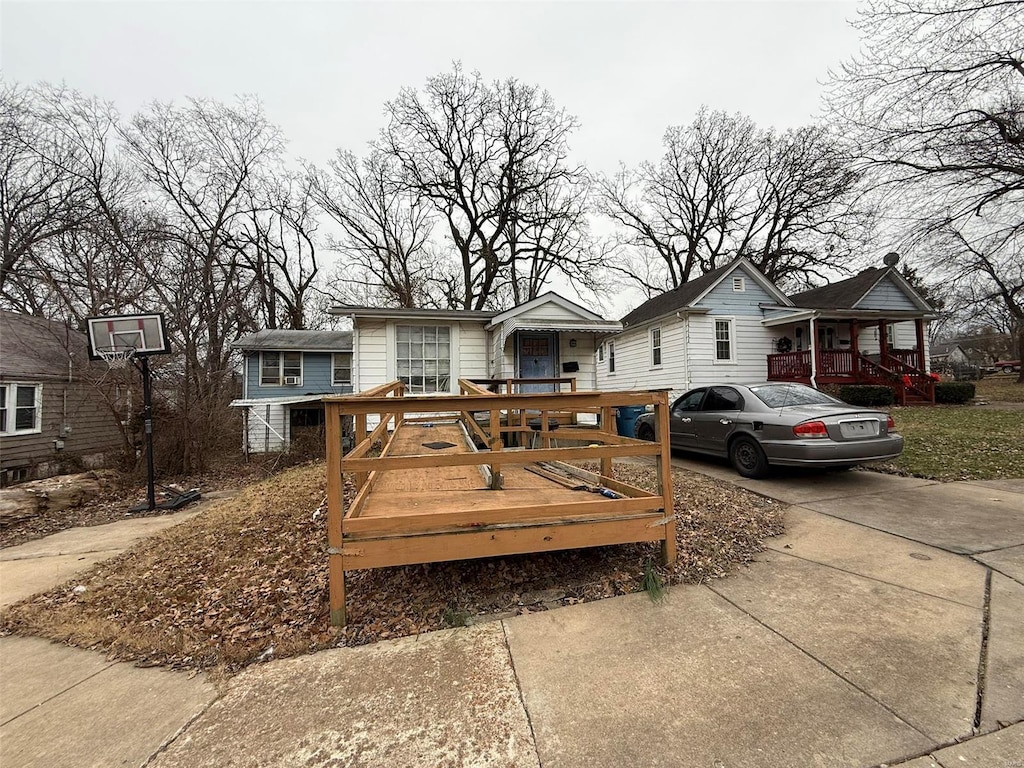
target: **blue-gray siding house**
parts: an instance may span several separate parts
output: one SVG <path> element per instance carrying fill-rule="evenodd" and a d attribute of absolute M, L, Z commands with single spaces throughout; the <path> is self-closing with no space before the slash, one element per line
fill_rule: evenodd
<path fill-rule="evenodd" d="M 710 383 L 785 380 L 814 384 L 870 383 L 892 386 L 899 402 L 934 401 L 934 382 L 928 374 L 927 324 L 934 316 L 934 310 L 892 265 L 866 269 L 852 278 L 788 296 L 743 257 L 643 303 L 622 319 L 623 332 L 606 338 L 597 351 L 597 380 L 599 389 L 671 388 L 675 394 Z"/>
<path fill-rule="evenodd" d="M 352 332 L 324 331 L 264 330 L 239 338 L 232 346 L 243 354 L 243 396 L 230 404 L 244 409 L 244 448 L 246 452 L 264 452 L 286 450 L 302 433 L 314 430 L 319 432 L 323 425 L 323 407 L 320 401 L 323 395 L 345 394 L 353 392 L 352 345 Z"/>

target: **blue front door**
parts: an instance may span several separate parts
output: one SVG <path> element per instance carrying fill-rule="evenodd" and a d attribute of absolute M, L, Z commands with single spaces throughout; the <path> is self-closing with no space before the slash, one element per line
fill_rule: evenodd
<path fill-rule="evenodd" d="M 519 368 L 518 377 L 523 379 L 538 378 L 553 378 L 555 374 L 556 348 L 556 336 L 552 333 L 522 333 L 518 333 L 518 364 Z M 550 392 L 555 390 L 555 385 L 550 383 L 543 384 L 520 384 L 520 392 Z"/>

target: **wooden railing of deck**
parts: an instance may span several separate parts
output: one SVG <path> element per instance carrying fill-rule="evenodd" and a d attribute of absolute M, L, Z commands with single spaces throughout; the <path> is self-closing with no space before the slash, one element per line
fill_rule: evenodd
<path fill-rule="evenodd" d="M 406 397 L 403 383 L 394 382 L 357 395 L 325 397 L 330 622 L 335 627 L 345 625 L 345 582 L 346 558 L 356 558 L 361 543 L 359 530 L 346 534 L 346 520 L 356 520 L 381 472 L 445 466 L 488 466 L 493 490 L 501 489 L 501 462 L 520 464 L 550 462 L 583 473 L 581 469 L 561 462 L 593 461 L 600 464 L 600 473 L 587 473 L 590 482 L 620 493 L 618 498 L 603 498 L 593 520 L 637 513 L 647 509 L 654 520 L 646 524 L 647 529 L 661 529 L 662 559 L 672 563 L 676 556 L 674 503 L 670 460 L 668 393 L 663 391 L 591 392 L 497 394 L 474 381 L 460 380 L 461 395 Z M 527 524 L 558 526 L 580 521 L 572 518 L 572 504 L 542 504 L 504 509 L 498 496 L 494 508 L 436 517 L 445 535 L 477 534 L 487 526 L 500 528 Z M 539 414 L 545 428 L 550 414 L 564 412 L 603 413 L 601 429 L 560 428 L 556 436 L 585 444 L 565 447 L 551 447 L 552 432 L 542 429 L 543 446 L 529 450 L 504 451 L 500 416 L 502 412 Z M 467 432 L 483 444 L 483 450 L 445 454 L 389 455 L 393 439 L 403 424 L 447 419 L 463 422 Z M 649 442 L 621 436 L 609 431 L 615 406 L 653 405 L 656 440 Z M 613 458 L 650 456 L 656 465 L 657 493 L 631 488 L 612 477 Z M 347 455 L 342 451 L 342 424 L 347 416 L 355 417 L 355 445 Z M 424 530 L 403 528 L 403 514 L 388 519 L 390 537 L 423 535 Z M 344 492 L 344 474 L 352 474 L 356 492 L 347 510 Z M 473 416 L 481 412 L 490 414 L 486 430 Z M 380 418 L 377 427 L 367 434 L 367 422 L 370 415 Z M 385 444 L 378 457 L 369 455 L 377 441 Z M 469 542 L 464 557 L 476 557 Z M 388 434 L 392 422 L 396 430 Z"/>

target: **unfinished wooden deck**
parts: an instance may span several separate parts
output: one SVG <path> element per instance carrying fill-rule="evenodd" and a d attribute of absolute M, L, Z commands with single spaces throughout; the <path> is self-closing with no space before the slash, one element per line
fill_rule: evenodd
<path fill-rule="evenodd" d="M 345 624 L 344 573 L 349 570 L 546 551 L 642 541 L 661 541 L 665 559 L 675 559 L 675 534 L 667 442 L 667 396 L 663 393 L 587 393 L 524 395 L 494 395 L 466 383 L 462 397 L 405 398 L 399 384 L 382 396 L 379 389 L 362 395 L 325 399 L 328 424 L 328 531 L 331 572 L 331 620 L 334 625 Z M 664 439 L 652 443 L 621 437 L 603 430 L 571 428 L 539 432 L 533 449 L 505 449 L 501 440 L 471 416 L 486 410 L 501 434 L 527 422 L 519 415 L 577 410 L 604 413 L 603 424 L 613 423 L 610 404 L 629 405 L 653 401 Z M 647 455 L 658 458 L 659 492 L 654 493 L 617 482 L 610 476 L 613 457 Z M 342 414 L 355 416 L 357 446 L 344 458 L 339 445 Z M 350 506 L 345 509 L 341 479 L 345 472 L 351 472 L 358 490 Z M 601 472 L 588 473 L 562 461 L 600 461 Z M 377 413 L 381 425 L 367 434 L 367 415 Z M 384 444 L 380 456 L 371 458 L 369 449 L 377 440 Z"/>

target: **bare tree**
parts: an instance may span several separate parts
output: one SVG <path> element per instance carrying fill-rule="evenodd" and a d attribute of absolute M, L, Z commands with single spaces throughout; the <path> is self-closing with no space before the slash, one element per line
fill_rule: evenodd
<path fill-rule="evenodd" d="M 423 94 L 408 88 L 386 106 L 389 123 L 382 133 L 380 148 L 396 161 L 402 184 L 416 202 L 427 201 L 440 218 L 455 250 L 457 265 L 448 271 L 442 299 L 453 308 L 481 309 L 503 292 L 515 294 L 513 264 L 533 253 L 542 253 L 559 268 L 575 233 L 570 228 L 544 227 L 545 240 L 533 242 L 533 248 L 513 247 L 508 237 L 513 220 L 525 221 L 538 199 L 554 195 L 557 184 L 583 184 L 583 169 L 567 164 L 568 140 L 578 124 L 546 92 L 513 79 L 487 84 L 478 73 L 467 74 L 457 64 L 452 71 L 428 79 Z M 515 227 L 516 246 L 527 246 L 526 238 L 540 233 L 527 227 Z M 564 232 L 565 241 L 554 243 L 550 237 Z M 522 275 L 525 270 L 517 265 L 515 275 Z"/>
<path fill-rule="evenodd" d="M 834 116 L 857 144 L 862 165 L 910 243 L 918 246 L 915 256 L 938 278 L 956 286 L 962 301 L 999 304 L 1014 323 L 1018 347 L 1024 339 L 1024 317 L 1021 304 L 1024 221 L 1024 3 L 1019 0 L 979 0 L 965 3 L 948 0 L 875 0 L 866 6 L 855 25 L 864 36 L 863 52 L 832 78 L 829 100 Z"/>
<path fill-rule="evenodd" d="M 316 288 L 319 275 L 317 252 L 318 210 L 314 201 L 308 177 L 303 174 L 292 174 L 284 171 L 270 174 L 256 182 L 251 193 L 251 209 L 237 241 L 243 261 L 253 273 L 254 291 L 257 298 L 253 308 L 258 314 L 252 322 L 260 327 L 273 328 L 305 329 L 317 321 L 308 312 L 309 297 Z"/>
<path fill-rule="evenodd" d="M 1018 205 L 1024 190 L 1024 3 L 1019 0 L 871 0 L 854 23 L 863 36 L 863 52 L 832 77 L 828 100 L 834 116 L 857 141 L 863 160 L 879 173 L 879 180 L 905 188 L 907 183 L 924 182 L 953 216 L 980 211 L 988 205 L 1004 201 Z"/>
<path fill-rule="evenodd" d="M 689 127 L 670 127 L 664 137 L 665 153 L 658 163 L 644 163 L 635 171 L 624 169 L 614 176 L 599 179 L 599 210 L 617 225 L 623 250 L 611 267 L 650 294 L 674 288 L 743 254 L 749 258 L 772 280 L 804 283 L 840 264 L 862 243 L 870 219 L 853 205 L 857 176 L 850 170 L 836 140 L 824 127 L 807 127 L 782 133 L 757 128 L 750 118 L 702 109 Z"/>
<path fill-rule="evenodd" d="M 253 187 L 266 169 L 275 165 L 282 147 L 278 130 L 267 121 L 258 103 L 245 98 L 232 107 L 208 100 L 190 100 L 184 107 L 157 103 L 138 115 L 120 132 L 128 153 L 148 185 L 153 208 L 163 218 L 167 235 L 162 248 L 163 260 L 153 264 L 154 285 L 183 359 L 177 406 L 187 419 L 182 426 L 182 470 L 187 471 L 203 464 L 206 438 L 230 394 L 231 356 L 230 342 L 252 328 L 254 295 L 253 274 L 242 255 L 246 243 L 245 228 L 250 220 Z"/>
<path fill-rule="evenodd" d="M 343 289 L 358 284 L 375 303 L 387 306 L 407 307 L 428 306 L 431 302 L 431 286 L 436 258 L 431 242 L 435 219 L 432 207 L 411 197 L 397 180 L 397 169 L 391 158 L 378 150 L 361 159 L 349 152 L 339 150 L 329 165 L 330 173 L 308 167 L 311 195 L 318 205 L 341 230 L 341 236 L 331 241 L 331 246 L 343 256 Z"/>
<path fill-rule="evenodd" d="M 12 295 L 8 293 L 9 282 L 17 278 L 20 269 L 23 289 L 31 293 L 31 280 L 39 277 L 33 266 L 25 263 L 32 250 L 95 220 L 99 213 L 96 192 L 104 185 L 103 146 L 114 119 L 109 107 L 97 101 L 84 99 L 75 92 L 45 85 L 29 88 L 3 83 L 0 87 L 0 247 L 0 293 L 16 304 L 17 287 Z"/>

